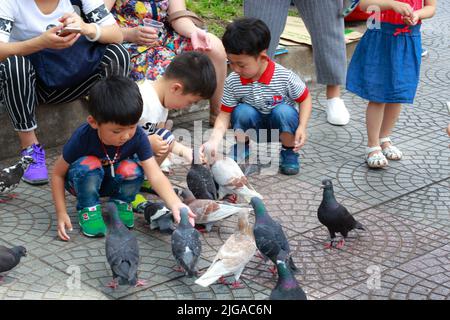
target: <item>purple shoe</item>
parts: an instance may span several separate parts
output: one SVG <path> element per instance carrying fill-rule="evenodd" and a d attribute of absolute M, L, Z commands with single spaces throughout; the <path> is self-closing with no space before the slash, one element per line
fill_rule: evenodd
<path fill-rule="evenodd" d="M 23 175 L 22 180 L 32 185 L 37 185 L 44 184 L 48 183 L 48 173 L 45 162 L 45 152 L 43 148 L 39 145 L 33 144 L 33 145 L 21 151 L 21 155 L 23 156 L 27 155 L 32 157 L 35 163 L 31 163 L 28 168 Z"/>

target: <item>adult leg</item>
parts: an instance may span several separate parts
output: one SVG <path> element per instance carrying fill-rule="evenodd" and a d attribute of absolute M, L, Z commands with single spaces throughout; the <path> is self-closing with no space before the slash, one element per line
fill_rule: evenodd
<path fill-rule="evenodd" d="M 350 118 L 349 114 L 342 99 L 340 99 L 340 85 L 345 84 L 347 63 L 346 54 L 346 47 L 344 35 L 344 20 L 340 14 L 343 8 L 343 0 L 323 0 L 319 1 L 311 0 L 295 0 L 295 3 L 303 20 L 311 36 L 313 48 L 314 60 L 316 68 L 317 82 L 323 84 L 327 85 L 327 119 L 331 124 L 340 125 L 344 125 L 348 123 Z"/>
<path fill-rule="evenodd" d="M 48 182 L 48 172 L 45 163 L 45 152 L 41 147 L 35 134 L 36 125 L 35 111 L 38 101 L 36 93 L 36 76 L 34 68 L 27 58 L 20 56 L 11 56 L 0 64 L 0 93 L 4 102 L 14 128 L 18 133 L 22 151 L 21 154 L 33 157 L 34 161 L 27 169 L 22 178 L 25 181 L 31 184 L 42 184 Z"/>
<path fill-rule="evenodd" d="M 271 39 L 268 54 L 271 58 L 274 56 L 275 50 L 278 45 L 280 37 L 284 29 L 291 0 L 244 0 L 244 16 L 258 18 L 266 23 L 271 33 Z"/>

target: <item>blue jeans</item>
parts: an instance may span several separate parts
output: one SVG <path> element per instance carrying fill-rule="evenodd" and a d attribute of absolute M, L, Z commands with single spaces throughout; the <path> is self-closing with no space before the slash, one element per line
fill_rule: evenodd
<path fill-rule="evenodd" d="M 67 173 L 65 181 L 65 189 L 73 195 L 77 197 L 77 210 L 94 206 L 100 204 L 100 197 L 109 196 L 113 199 L 123 201 L 129 203 L 133 201 L 140 188 L 144 178 L 144 174 L 143 170 L 136 160 L 126 159 L 114 164 L 115 172 L 115 177 L 112 177 L 109 165 L 103 168 L 99 159 L 93 156 L 86 156 L 79 159 L 71 164 Z"/>
<path fill-rule="evenodd" d="M 299 114 L 295 107 L 285 104 L 279 104 L 272 110 L 270 114 L 263 114 L 255 108 L 249 104 L 241 103 L 236 106 L 232 112 L 231 119 L 232 126 L 234 130 L 241 130 L 245 132 L 250 129 L 255 129 L 257 134 L 257 141 L 260 141 L 259 132 L 260 129 L 278 129 L 280 134 L 286 132 L 294 135 L 299 125 Z M 267 142 L 271 142 L 271 135 L 268 131 L 267 138 Z"/>

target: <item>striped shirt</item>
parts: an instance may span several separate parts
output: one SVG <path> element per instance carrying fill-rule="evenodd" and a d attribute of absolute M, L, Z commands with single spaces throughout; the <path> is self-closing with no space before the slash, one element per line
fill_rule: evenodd
<path fill-rule="evenodd" d="M 254 81 L 240 77 L 237 73 L 233 72 L 226 78 L 222 100 L 221 110 L 230 114 L 239 103 L 245 103 L 250 105 L 257 109 L 264 114 L 268 114 L 279 104 L 287 104 L 296 107 L 296 103 L 300 103 L 305 100 L 309 92 L 305 84 L 298 75 L 273 61 L 269 60 L 268 66 L 258 81 Z"/>

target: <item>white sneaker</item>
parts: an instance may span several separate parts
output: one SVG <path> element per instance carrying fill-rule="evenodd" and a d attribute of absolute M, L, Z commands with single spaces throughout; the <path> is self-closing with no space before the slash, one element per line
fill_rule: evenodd
<path fill-rule="evenodd" d="M 344 102 L 341 98 L 337 97 L 326 100 L 328 101 L 327 102 L 327 106 L 326 110 L 327 116 L 327 120 L 330 124 L 337 125 L 345 125 L 349 123 L 350 117 L 349 113 L 346 107 Z"/>

